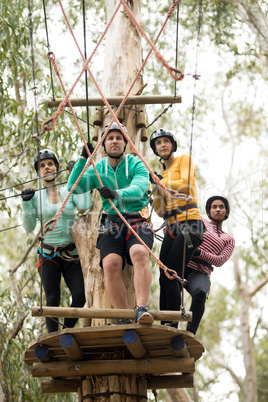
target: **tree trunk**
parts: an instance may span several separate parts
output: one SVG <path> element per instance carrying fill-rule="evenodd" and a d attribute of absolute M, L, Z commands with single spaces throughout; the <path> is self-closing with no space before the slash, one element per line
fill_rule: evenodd
<path fill-rule="evenodd" d="M 257 402 L 257 394 L 256 371 L 253 345 L 253 341 L 250 335 L 250 327 L 249 312 L 251 305 L 251 298 L 249 285 L 247 282 L 247 280 L 243 281 L 240 273 L 239 264 L 239 260 L 238 256 L 239 250 L 235 248 L 234 255 L 234 265 L 236 285 L 239 296 L 240 306 L 240 327 L 242 347 L 244 362 L 245 369 L 246 373 L 245 380 L 244 396 L 244 400 L 248 402 Z"/>
<path fill-rule="evenodd" d="M 237 0 L 237 13 L 253 32 L 260 45 L 261 49 L 261 56 L 264 57 L 264 63 L 267 64 L 268 60 L 268 23 L 266 15 L 264 14 L 258 1 L 254 0 L 247 1 L 243 1 Z"/>

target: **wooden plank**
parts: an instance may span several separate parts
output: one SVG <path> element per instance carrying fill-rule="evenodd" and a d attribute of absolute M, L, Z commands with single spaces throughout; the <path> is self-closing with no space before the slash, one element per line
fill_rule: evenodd
<path fill-rule="evenodd" d="M 51 380 L 42 380 L 41 385 L 41 392 L 44 393 L 57 393 L 74 392 L 78 392 L 78 388 L 81 387 L 81 379 L 67 379 L 61 380 L 53 379 Z"/>
<path fill-rule="evenodd" d="M 186 344 L 191 358 L 193 356 L 195 360 L 199 359 L 204 351 L 204 348 L 201 341 L 191 333 L 173 328 L 154 324 L 148 326 L 136 324 L 131 325 L 111 326 L 105 326 L 81 328 L 71 328 L 50 334 L 43 335 L 31 343 L 26 351 L 24 361 L 31 366 L 37 359 L 34 354 L 34 349 L 41 343 L 46 344 L 53 359 L 61 362 L 70 359 L 65 350 L 60 348 L 59 343 L 60 339 L 63 334 L 70 333 L 74 337 L 86 360 L 96 360 L 102 355 L 106 355 L 106 358 L 114 358 L 115 353 L 119 353 L 123 356 L 130 357 L 130 352 L 123 340 L 123 335 L 125 331 L 131 329 L 135 331 L 149 356 L 153 358 L 156 357 L 168 357 L 172 356 L 172 349 L 170 345 L 171 340 L 176 336 L 181 336 Z"/>
<path fill-rule="evenodd" d="M 149 377 L 147 383 L 148 390 L 149 389 L 156 389 L 189 388 L 193 388 L 193 374 L 185 374 L 181 375 L 157 375 L 159 376 L 154 375 Z"/>
<path fill-rule="evenodd" d="M 181 103 L 181 96 L 157 95 L 142 95 L 138 96 L 129 96 L 125 101 L 124 105 L 133 105 L 158 104 L 177 103 Z M 91 106 L 105 106 L 105 105 L 101 97 L 89 97 L 87 104 L 87 99 L 77 98 L 69 99 L 73 107 L 83 107 L 88 105 Z M 108 97 L 107 100 L 110 105 L 116 106 L 121 104 L 123 97 L 121 96 L 116 96 L 112 97 Z M 64 99 L 58 99 L 54 100 L 47 101 L 47 108 L 53 108 L 58 107 L 63 100 Z"/>
<path fill-rule="evenodd" d="M 112 319 L 135 319 L 135 311 L 131 309 L 105 309 L 85 308 L 63 307 L 43 307 L 40 312 L 40 307 L 32 307 L 32 317 L 53 317 L 76 318 L 89 318 Z M 183 322 L 192 320 L 192 313 L 187 311 L 187 318 L 183 317 L 181 312 L 174 311 L 170 311 L 150 310 L 150 314 L 152 315 L 155 320 L 164 321 L 174 321 L 178 322 L 183 321 Z"/>
<path fill-rule="evenodd" d="M 159 389 L 182 388 L 193 388 L 193 374 L 187 374 L 181 375 L 175 374 L 173 375 L 151 375 L 147 380 L 142 376 L 138 381 L 138 393 L 146 395 L 147 389 Z M 42 393 L 48 393 L 77 392 L 79 387 L 81 386 L 81 379 L 74 379 L 58 380 L 54 379 L 52 380 L 42 380 L 41 385 L 41 389 Z M 110 385 L 110 380 L 118 376 L 109 376 L 108 380 L 109 382 L 109 389 L 115 390 L 113 386 L 112 389 Z M 142 381 L 142 384 L 139 382 Z"/>
<path fill-rule="evenodd" d="M 98 360 L 92 361 L 70 362 L 63 362 L 33 363 L 33 377 L 58 377 L 60 372 L 61 376 L 72 377 L 79 377 L 93 375 L 129 374 L 159 374 L 179 372 L 186 373 L 193 373 L 195 369 L 194 364 L 194 359 L 190 358 L 168 358 L 164 359 L 142 359 L 138 360 L 134 359 L 128 360 L 114 360 L 102 361 Z"/>

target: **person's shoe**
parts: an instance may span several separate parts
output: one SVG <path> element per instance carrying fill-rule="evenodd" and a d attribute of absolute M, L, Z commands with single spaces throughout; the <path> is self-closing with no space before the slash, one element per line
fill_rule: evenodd
<path fill-rule="evenodd" d="M 136 312 L 135 317 L 135 323 L 142 324 L 152 324 L 154 321 L 154 319 L 150 313 L 148 311 L 149 307 L 148 305 L 144 307 L 142 306 L 136 306 L 135 308 Z"/>
<path fill-rule="evenodd" d="M 121 325 L 132 324 L 132 321 L 129 319 L 122 319 L 120 320 L 113 325 Z"/>

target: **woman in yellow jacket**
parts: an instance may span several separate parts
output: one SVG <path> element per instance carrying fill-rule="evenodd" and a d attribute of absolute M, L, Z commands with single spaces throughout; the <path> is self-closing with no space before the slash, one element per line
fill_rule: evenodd
<path fill-rule="evenodd" d="M 195 177 L 195 168 L 190 155 L 186 154 L 177 157 L 173 154 L 177 149 L 177 144 L 173 134 L 168 130 L 162 128 L 153 132 L 150 139 L 150 145 L 154 153 L 160 157 L 160 161 L 163 167 L 162 175 L 157 175 L 161 181 L 168 189 L 191 196 L 191 200 L 187 203 L 186 199 L 172 198 L 167 197 L 160 187 L 154 201 L 154 209 L 159 216 L 164 218 L 166 222 L 166 229 L 160 253 L 160 260 L 169 268 L 175 270 L 181 278 L 183 274 L 183 261 L 186 268 L 192 257 L 194 252 L 202 242 L 203 237 L 204 227 L 197 205 L 197 195 Z M 181 304 L 181 285 L 178 281 L 169 279 L 161 268 L 160 270 L 160 310 L 180 310 Z M 186 249 L 184 254 L 184 242 L 186 239 Z M 172 323 L 172 326 L 176 327 L 178 323 Z M 171 323 L 161 322 L 165 325 Z"/>

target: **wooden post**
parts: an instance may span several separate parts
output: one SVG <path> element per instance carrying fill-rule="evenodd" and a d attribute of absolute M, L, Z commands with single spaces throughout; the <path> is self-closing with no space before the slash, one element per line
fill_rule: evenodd
<path fill-rule="evenodd" d="M 138 393 L 140 396 L 140 402 L 146 402 L 147 400 L 147 381 L 145 377 L 146 376 L 142 376 L 138 378 Z M 141 397 L 144 396 L 144 398 Z"/>
<path fill-rule="evenodd" d="M 110 396 L 110 402 L 120 402 L 121 400 L 121 396 L 117 393 L 116 392 L 120 392 L 120 385 L 119 376 L 115 375 L 112 375 L 108 377 L 109 391 L 111 392 L 115 392 L 115 393 Z"/>
<path fill-rule="evenodd" d="M 59 342 L 62 347 L 71 360 L 75 361 L 76 360 L 82 360 L 84 359 L 84 355 L 82 351 L 76 341 L 74 337 L 70 334 L 63 334 L 60 338 Z"/>
<path fill-rule="evenodd" d="M 145 109 L 145 105 L 136 105 L 136 124 L 137 128 L 142 128 L 146 127 L 146 120 Z"/>
<path fill-rule="evenodd" d="M 123 336 L 123 339 L 130 352 L 134 358 L 141 358 L 145 356 L 146 352 L 146 350 L 143 345 L 137 333 L 133 330 L 126 330 Z"/>
<path fill-rule="evenodd" d="M 179 335 L 171 339 L 170 345 L 172 349 L 175 356 L 178 357 L 189 357 L 189 353 L 187 349 L 187 346 L 183 338 Z"/>
<path fill-rule="evenodd" d="M 47 346 L 45 345 L 39 345 L 34 349 L 34 353 L 37 358 L 41 361 L 46 362 L 51 360 L 51 355 L 49 351 Z"/>
<path fill-rule="evenodd" d="M 93 393 L 93 389 L 91 380 L 89 379 L 84 379 L 82 382 L 82 391 L 83 399 L 86 395 L 91 395 Z M 94 398 L 89 397 L 82 400 L 84 401 L 82 402 L 93 402 L 94 400 Z"/>

